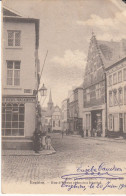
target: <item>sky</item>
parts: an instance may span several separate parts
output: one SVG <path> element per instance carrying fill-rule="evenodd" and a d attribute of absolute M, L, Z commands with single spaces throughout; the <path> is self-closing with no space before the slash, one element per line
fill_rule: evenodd
<path fill-rule="evenodd" d="M 92 31 L 94 32 L 98 40 L 114 41 L 118 41 L 126 37 L 125 33 L 126 31 L 126 4 L 118 0 L 4 0 L 3 3 L 6 6 L 16 11 L 20 14 L 26 17 L 32 17 L 40 19 L 40 29 L 39 56 L 41 68 L 42 68 L 44 60 L 47 51 L 48 49 L 48 53 L 42 76 L 41 83 L 42 85 L 44 83 L 48 90 L 47 97 L 42 99 L 40 104 L 45 107 L 48 101 L 50 89 L 51 89 L 54 105 L 58 105 L 61 106 L 61 102 L 68 97 L 68 91 L 75 87 L 79 86 L 83 83 L 84 73 L 87 58 L 88 50 L 90 39 L 92 35 Z"/>

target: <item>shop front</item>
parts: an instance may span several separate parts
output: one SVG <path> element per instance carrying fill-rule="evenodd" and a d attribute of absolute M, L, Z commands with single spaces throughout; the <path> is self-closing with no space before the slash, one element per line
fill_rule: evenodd
<path fill-rule="evenodd" d="M 36 115 L 35 108 L 35 97 L 23 97 L 19 96 L 21 97 L 4 97 L 2 101 L 2 145 L 3 149 L 31 149 L 32 147 L 32 139 L 33 133 L 35 130 L 35 113 Z"/>

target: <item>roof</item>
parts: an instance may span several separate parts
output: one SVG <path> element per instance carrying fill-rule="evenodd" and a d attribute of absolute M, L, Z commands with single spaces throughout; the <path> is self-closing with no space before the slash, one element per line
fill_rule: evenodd
<path fill-rule="evenodd" d="M 16 17 L 22 17 L 18 12 L 9 8 L 5 6 L 3 6 L 3 16 L 7 16 L 10 17 L 8 16 L 13 17 L 11 16 Z"/>
<path fill-rule="evenodd" d="M 21 22 L 22 23 L 35 23 L 36 39 L 36 47 L 38 50 L 39 44 L 39 19 L 26 17 L 21 16 L 20 14 L 15 11 L 12 11 L 11 9 L 4 6 L 3 7 L 3 21 L 6 22 L 13 22 L 17 23 Z"/>
<path fill-rule="evenodd" d="M 112 40 L 110 41 L 105 41 L 97 40 L 98 45 L 100 52 L 103 63 L 105 68 L 109 67 L 112 64 L 117 61 L 121 58 L 126 54 L 126 39 L 122 39 L 120 42 L 116 42 Z"/>
<path fill-rule="evenodd" d="M 106 71 L 110 70 L 110 69 L 119 64 L 125 61 L 126 61 L 126 55 L 125 57 L 120 59 L 114 63 L 110 65 L 110 66 L 106 68 Z"/>

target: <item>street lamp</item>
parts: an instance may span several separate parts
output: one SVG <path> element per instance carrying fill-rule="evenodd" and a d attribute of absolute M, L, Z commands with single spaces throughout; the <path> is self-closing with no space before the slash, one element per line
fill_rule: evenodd
<path fill-rule="evenodd" d="M 48 95 L 47 94 L 47 89 L 44 85 L 43 83 L 42 87 L 37 91 L 40 92 L 41 97 L 44 96 Z"/>

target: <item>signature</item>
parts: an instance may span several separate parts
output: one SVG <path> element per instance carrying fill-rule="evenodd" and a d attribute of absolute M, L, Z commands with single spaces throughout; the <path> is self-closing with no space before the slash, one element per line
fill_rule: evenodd
<path fill-rule="evenodd" d="M 116 188 L 119 190 L 126 188 L 126 184 L 121 183 L 123 184 L 116 185 L 110 181 L 113 180 L 123 180 L 126 175 L 122 168 L 118 167 L 117 168 L 114 164 L 112 167 L 108 167 L 107 164 L 107 163 L 102 162 L 98 167 L 92 166 L 91 167 L 89 166 L 86 168 L 82 168 L 84 167 L 80 166 L 77 168 L 75 173 L 71 173 L 66 175 L 61 176 L 61 177 L 63 180 L 61 187 L 66 187 L 69 192 L 72 189 L 83 189 L 83 191 L 87 190 L 87 188 L 94 189 L 102 189 L 103 191 L 108 188 Z M 101 182 L 96 185 L 94 182 L 93 184 L 93 182 L 87 185 L 84 185 L 82 181 L 82 179 L 106 179 L 105 183 Z"/>
<path fill-rule="evenodd" d="M 68 180 L 73 179 L 73 180 L 88 179 L 112 179 L 110 180 L 114 179 L 118 179 L 122 180 L 124 179 L 124 175 L 126 175 L 126 173 L 121 173 L 124 171 L 120 168 L 115 166 L 115 165 L 111 167 L 106 167 L 108 166 L 104 163 L 101 163 L 98 167 L 92 166 L 85 169 L 82 168 L 82 166 L 78 167 L 76 170 L 77 173 L 71 174 L 69 174 L 61 176 L 62 179 L 70 179 Z"/>

